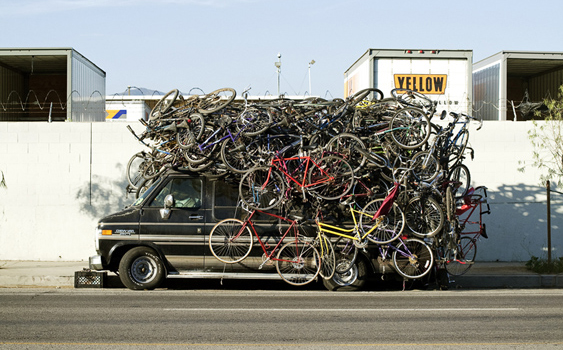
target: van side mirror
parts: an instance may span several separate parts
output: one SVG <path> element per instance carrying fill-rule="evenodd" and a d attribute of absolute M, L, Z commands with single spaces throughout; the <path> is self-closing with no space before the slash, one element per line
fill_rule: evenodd
<path fill-rule="evenodd" d="M 168 209 L 174 206 L 174 198 L 172 194 L 169 194 L 165 197 L 164 202 L 164 208 L 168 208 Z"/>
<path fill-rule="evenodd" d="M 170 194 L 169 194 L 165 197 L 164 202 L 164 208 L 160 210 L 161 219 L 166 220 L 170 217 L 171 211 L 171 209 L 174 205 L 174 197 Z"/>

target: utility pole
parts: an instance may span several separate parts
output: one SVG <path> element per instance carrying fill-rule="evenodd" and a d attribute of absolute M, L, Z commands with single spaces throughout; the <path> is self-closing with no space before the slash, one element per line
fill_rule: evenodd
<path fill-rule="evenodd" d="M 311 79 L 311 67 L 315 62 L 315 60 L 311 60 L 308 65 L 309 84 L 309 95 L 312 96 Z"/>
<path fill-rule="evenodd" d="M 280 85 L 281 67 L 281 53 L 278 53 L 277 58 L 278 56 L 278 61 L 274 63 L 277 69 L 277 88 L 278 96 L 280 96 Z"/>

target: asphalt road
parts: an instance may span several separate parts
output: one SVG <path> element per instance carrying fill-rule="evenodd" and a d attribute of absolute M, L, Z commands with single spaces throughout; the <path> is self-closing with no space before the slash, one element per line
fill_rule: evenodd
<path fill-rule="evenodd" d="M 178 348 L 215 349 L 330 349 L 335 348 L 358 349 L 427 349 L 554 349 L 563 347 L 563 289 L 526 290 L 365 292 L 341 293 L 321 291 L 251 290 L 164 290 L 137 292 L 127 290 L 47 289 L 0 289 L 0 349 L 174 349 Z"/>

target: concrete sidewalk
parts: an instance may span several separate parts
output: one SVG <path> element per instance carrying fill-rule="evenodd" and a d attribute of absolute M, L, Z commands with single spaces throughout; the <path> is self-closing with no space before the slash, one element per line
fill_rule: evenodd
<path fill-rule="evenodd" d="M 478 262 L 464 275 L 451 277 L 450 289 L 477 289 L 508 288 L 563 288 L 563 274 L 555 275 L 541 275 L 527 270 L 524 262 Z M 71 262 L 17 261 L 0 261 L 0 288 L 38 287 L 63 288 L 74 288 L 74 273 L 88 267 L 88 261 Z M 111 272 L 108 276 L 117 279 Z"/>

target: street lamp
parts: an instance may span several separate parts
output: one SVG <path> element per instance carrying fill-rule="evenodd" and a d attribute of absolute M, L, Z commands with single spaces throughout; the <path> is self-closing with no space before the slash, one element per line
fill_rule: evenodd
<path fill-rule="evenodd" d="M 281 66 L 281 53 L 278 53 L 277 58 L 278 56 L 278 61 L 274 63 L 277 69 L 277 79 L 278 87 L 277 85 L 278 96 L 280 96 L 280 84 Z"/>
<path fill-rule="evenodd" d="M 309 95 L 312 96 L 311 81 L 311 67 L 315 62 L 315 60 L 311 60 L 308 65 L 309 84 Z"/>

